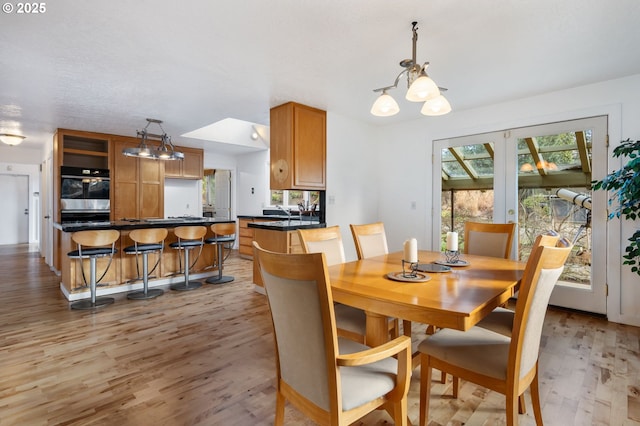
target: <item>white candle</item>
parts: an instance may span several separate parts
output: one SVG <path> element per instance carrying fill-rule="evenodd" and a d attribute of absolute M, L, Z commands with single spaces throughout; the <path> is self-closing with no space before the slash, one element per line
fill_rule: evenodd
<path fill-rule="evenodd" d="M 417 241 L 414 237 L 410 239 L 405 241 L 404 244 L 404 254 L 403 259 L 407 262 L 414 263 L 418 263 L 418 256 Z"/>
<path fill-rule="evenodd" d="M 447 232 L 446 239 L 446 249 L 449 251 L 457 251 L 458 249 L 458 233 L 456 232 Z"/>

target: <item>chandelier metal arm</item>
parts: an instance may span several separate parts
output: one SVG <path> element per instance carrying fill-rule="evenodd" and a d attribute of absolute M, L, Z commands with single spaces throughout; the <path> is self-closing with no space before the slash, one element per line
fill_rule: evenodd
<path fill-rule="evenodd" d="M 408 68 L 401 71 L 396 78 L 394 84 L 392 85 L 376 89 L 373 90 L 373 92 L 381 92 L 385 90 L 398 88 L 397 87 L 399 81 L 403 74 L 407 73 L 409 70 Z"/>

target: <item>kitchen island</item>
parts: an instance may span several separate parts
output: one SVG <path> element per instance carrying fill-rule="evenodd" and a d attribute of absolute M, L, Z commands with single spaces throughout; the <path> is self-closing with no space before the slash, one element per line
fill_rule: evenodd
<path fill-rule="evenodd" d="M 118 230 L 121 236 L 116 242 L 117 252 L 112 261 L 107 273 L 96 289 L 99 296 L 142 289 L 143 285 L 141 278 L 141 259 L 139 259 L 140 268 L 136 268 L 136 256 L 123 253 L 123 248 L 134 244 L 129 237 L 130 230 L 148 228 L 166 228 L 169 232 L 164 244 L 164 250 L 159 260 L 157 254 L 149 255 L 149 269 L 159 261 L 158 265 L 149 279 L 149 287 L 166 285 L 185 280 L 180 272 L 183 268 L 180 258 L 180 251 L 170 248 L 169 244 L 178 240 L 172 230 L 180 226 L 207 226 L 206 238 L 214 236 L 210 228 L 213 223 L 236 223 L 232 220 L 194 217 L 178 217 L 162 219 L 128 219 L 116 221 L 55 223 L 54 227 L 62 231 L 59 249 L 61 257 L 61 290 L 69 302 L 90 297 L 90 291 L 84 284 L 82 273 L 83 268 L 88 281 L 89 261 L 84 259 L 84 267 L 80 269 L 79 261 L 68 258 L 67 253 L 77 248 L 71 237 L 74 232 L 86 230 Z M 191 270 L 191 279 L 201 279 L 218 274 L 217 269 L 211 267 L 216 257 L 216 245 L 205 244 L 201 252 L 194 250 L 192 259 L 197 259 Z M 97 259 L 98 278 L 110 262 L 108 257 Z"/>
<path fill-rule="evenodd" d="M 264 249 L 276 252 L 287 253 L 301 253 L 303 252 L 297 229 L 325 228 L 327 223 L 322 223 L 306 220 L 285 219 L 285 220 L 254 222 L 247 224 L 253 231 L 253 239 Z M 256 291 L 263 292 L 263 283 L 256 260 L 254 258 L 253 267 L 253 281 L 256 286 Z"/>

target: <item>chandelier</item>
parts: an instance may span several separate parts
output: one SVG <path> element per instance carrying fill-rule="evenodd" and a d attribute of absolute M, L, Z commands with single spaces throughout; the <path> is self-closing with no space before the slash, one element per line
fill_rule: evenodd
<path fill-rule="evenodd" d="M 400 62 L 400 66 L 404 68 L 397 76 L 393 85 L 375 89 L 374 92 L 382 92 L 380 96 L 375 101 L 371 109 L 371 114 L 378 116 L 393 116 L 399 112 L 399 107 L 396 101 L 386 91 L 397 88 L 400 78 L 406 73 L 408 90 L 405 97 L 408 100 L 414 102 L 424 102 L 420 112 L 424 115 L 431 116 L 443 115 L 451 111 L 451 107 L 448 100 L 440 93 L 448 89 L 438 87 L 434 81 L 428 76 L 426 72 L 429 62 L 425 62 L 421 67 L 416 60 L 417 30 L 417 22 L 412 22 L 413 41 L 412 59 L 405 59 Z"/>
<path fill-rule="evenodd" d="M 137 135 L 140 139 L 139 145 L 134 148 L 125 148 L 121 151 L 126 156 L 163 160 L 184 160 L 184 153 L 175 150 L 170 138 L 161 126 L 162 120 L 147 118 L 147 124 L 142 131 L 137 130 Z M 157 124 L 163 134 L 157 134 L 149 133 L 147 129 L 151 123 Z M 147 145 L 150 140 L 158 140 L 160 144 L 156 147 Z"/>

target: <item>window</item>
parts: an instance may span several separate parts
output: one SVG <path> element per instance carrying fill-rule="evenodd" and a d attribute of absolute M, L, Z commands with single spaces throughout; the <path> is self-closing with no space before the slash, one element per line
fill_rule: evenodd
<path fill-rule="evenodd" d="M 313 205 L 318 205 L 319 201 L 319 191 L 284 190 L 271 190 L 269 204 L 272 206 L 280 205 L 286 208 L 298 208 L 299 204 L 304 204 L 306 210 L 313 210 Z"/>

